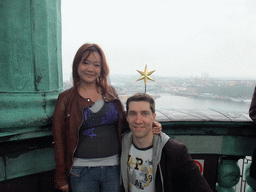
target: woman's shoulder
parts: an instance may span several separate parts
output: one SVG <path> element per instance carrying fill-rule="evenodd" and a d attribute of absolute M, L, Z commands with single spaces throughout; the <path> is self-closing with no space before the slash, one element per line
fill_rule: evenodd
<path fill-rule="evenodd" d="M 111 85 L 109 85 L 108 88 L 108 92 L 111 91 L 109 92 L 114 91 L 115 91 L 115 88 Z"/>
<path fill-rule="evenodd" d="M 119 99 L 118 95 L 115 89 L 112 85 L 109 85 L 108 88 L 106 96 L 110 97 L 112 99 Z"/>
<path fill-rule="evenodd" d="M 74 96 L 75 92 L 75 89 L 76 88 L 72 87 L 70 88 L 66 90 L 65 90 L 59 94 L 58 99 L 61 100 L 59 99 L 63 100 L 67 100 L 71 98 L 73 94 Z"/>

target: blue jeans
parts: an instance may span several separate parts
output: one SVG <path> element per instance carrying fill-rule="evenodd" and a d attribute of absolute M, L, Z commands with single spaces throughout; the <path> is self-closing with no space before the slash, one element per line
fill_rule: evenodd
<path fill-rule="evenodd" d="M 119 192 L 120 190 L 120 167 L 121 166 L 117 165 L 116 166 L 112 166 L 90 167 L 79 167 L 73 166 L 71 171 L 70 180 L 70 184 L 72 191 L 73 192 Z"/>

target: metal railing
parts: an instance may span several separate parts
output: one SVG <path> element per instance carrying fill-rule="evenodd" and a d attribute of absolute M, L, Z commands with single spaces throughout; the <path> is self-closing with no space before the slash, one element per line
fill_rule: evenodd
<path fill-rule="evenodd" d="M 235 192 L 246 192 L 247 183 L 245 179 L 245 173 L 246 167 L 248 164 L 248 163 L 252 161 L 252 157 L 251 156 L 247 156 L 243 159 L 241 159 L 238 161 L 238 165 L 240 168 L 240 172 L 241 174 L 239 182 L 235 187 Z"/>

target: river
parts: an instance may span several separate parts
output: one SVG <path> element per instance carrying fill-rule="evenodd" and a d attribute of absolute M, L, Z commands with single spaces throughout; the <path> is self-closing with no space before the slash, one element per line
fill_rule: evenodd
<path fill-rule="evenodd" d="M 171 95 L 166 93 L 160 93 L 159 96 L 161 97 L 156 98 L 155 103 L 156 101 L 156 108 L 169 109 L 185 109 L 196 110 L 211 109 L 219 111 L 228 112 L 248 113 L 250 105 L 250 101 L 241 102 L 229 101 L 214 99 L 202 99 L 190 97 L 180 96 Z"/>

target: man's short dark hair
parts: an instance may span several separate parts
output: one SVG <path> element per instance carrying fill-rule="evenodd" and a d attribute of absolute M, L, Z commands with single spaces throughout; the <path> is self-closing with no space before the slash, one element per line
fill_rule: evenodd
<path fill-rule="evenodd" d="M 153 97 L 145 93 L 137 93 L 133 95 L 128 98 L 126 102 L 126 109 L 128 113 L 129 107 L 130 102 L 135 101 L 144 101 L 149 102 L 150 106 L 150 108 L 153 114 L 155 113 L 155 102 Z"/>

